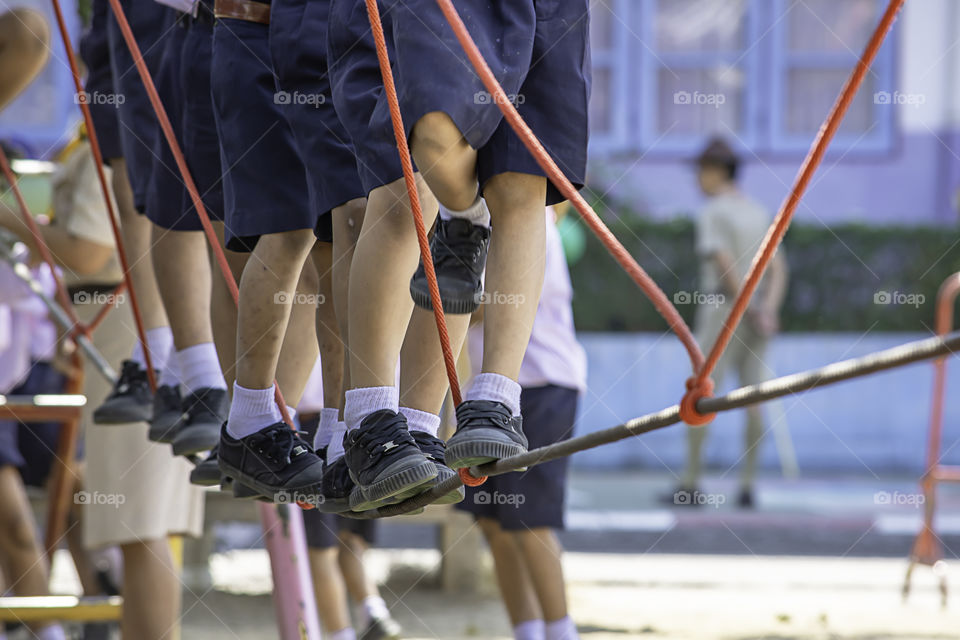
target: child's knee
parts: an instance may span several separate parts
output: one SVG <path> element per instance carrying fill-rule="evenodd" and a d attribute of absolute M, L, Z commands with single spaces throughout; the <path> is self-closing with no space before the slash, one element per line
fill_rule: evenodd
<path fill-rule="evenodd" d="M 484 186 L 483 194 L 488 203 L 492 216 L 501 215 L 505 212 L 514 211 L 542 210 L 545 206 L 546 198 L 546 179 L 541 176 L 512 172 L 508 172 L 493 176 Z"/>
<path fill-rule="evenodd" d="M 414 126 L 411 133 L 411 148 L 418 154 L 426 154 L 438 160 L 452 149 L 467 144 L 458 128 L 452 119 L 444 112 L 436 111 L 425 114 Z"/>
<path fill-rule="evenodd" d="M 315 242 L 315 237 L 312 229 L 300 229 L 285 232 L 266 235 L 260 238 L 254 251 L 262 260 L 264 264 L 279 265 L 286 263 L 290 265 L 301 265 Z"/>
<path fill-rule="evenodd" d="M 357 198 L 335 208 L 332 212 L 335 238 L 335 242 L 344 242 L 346 246 L 353 246 L 357 242 L 367 206 L 367 198 Z"/>

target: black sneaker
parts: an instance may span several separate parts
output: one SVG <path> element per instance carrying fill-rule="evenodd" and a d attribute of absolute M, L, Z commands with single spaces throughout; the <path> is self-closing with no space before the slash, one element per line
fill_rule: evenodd
<path fill-rule="evenodd" d="M 456 409 L 457 430 L 446 443 L 445 462 L 450 468 L 455 469 L 479 465 L 504 458 L 526 453 L 528 442 L 522 430 L 522 418 L 518 416 L 514 417 L 506 406 L 499 402 L 483 400 L 463 401 Z"/>
<path fill-rule="evenodd" d="M 471 313 L 477 309 L 482 299 L 482 287 L 481 276 L 485 267 L 490 237 L 490 228 L 473 224 L 465 219 L 454 218 L 449 220 L 439 219 L 430 245 L 443 307 L 445 313 L 458 314 Z M 426 309 L 433 309 L 424 267 L 421 262 L 411 281 L 409 290 L 416 305 Z"/>
<path fill-rule="evenodd" d="M 178 386 L 160 385 L 153 399 L 153 412 L 149 427 L 148 438 L 152 441 L 162 443 L 170 443 L 176 434 L 183 413 L 181 405 L 182 401 Z"/>
<path fill-rule="evenodd" d="M 396 640 L 400 638 L 402 630 L 399 625 L 392 617 L 387 616 L 379 618 L 373 618 L 363 632 L 359 635 L 358 640 Z"/>
<path fill-rule="evenodd" d="M 435 486 L 453 477 L 458 476 L 456 472 L 444 464 L 445 450 L 445 445 L 443 441 L 423 431 L 413 430 L 410 432 L 422 453 L 434 464 L 437 471 L 437 476 L 428 488 Z M 448 493 L 434 502 L 434 504 L 452 504 L 462 501 L 466 495 L 464 489 L 461 485 L 454 491 Z"/>
<path fill-rule="evenodd" d="M 350 496 L 356 489 L 356 485 L 350 476 L 345 457 L 342 456 L 329 465 L 324 461 L 323 474 L 323 479 L 320 485 L 320 499 L 314 502 L 317 510 L 326 513 L 342 513 L 350 510 Z M 326 448 L 317 451 L 317 453 L 325 460 Z"/>
<path fill-rule="evenodd" d="M 351 493 L 350 508 L 359 511 L 375 508 L 389 499 L 421 486 L 437 476 L 436 466 L 422 454 L 407 428 L 406 419 L 401 415 L 390 410 L 382 410 L 366 416 L 358 428 L 348 431 L 344 437 L 345 460 L 357 489 Z"/>
<path fill-rule="evenodd" d="M 189 478 L 191 483 L 200 486 L 214 486 L 220 484 L 222 475 L 219 468 L 218 455 L 218 447 L 214 446 L 207 457 L 196 465 L 191 471 Z"/>
<path fill-rule="evenodd" d="M 98 424 L 123 424 L 135 422 L 145 422 L 151 420 L 153 408 L 153 401 L 146 370 L 133 360 L 125 360 L 122 364 L 120 375 L 111 393 L 93 413 L 93 421 Z"/>
<path fill-rule="evenodd" d="M 178 455 L 190 455 L 212 449 L 219 440 L 220 427 L 227 418 L 229 410 L 229 399 L 226 389 L 201 388 L 185 397 L 182 403 L 183 416 L 177 432 L 172 441 L 173 454 Z"/>
<path fill-rule="evenodd" d="M 306 490 L 322 481 L 322 461 L 300 437 L 283 422 L 277 422 L 239 440 L 228 434 L 226 422 L 222 427 L 218 449 L 218 460 L 221 473 L 231 479 L 248 486 L 266 497 L 287 490 Z"/>

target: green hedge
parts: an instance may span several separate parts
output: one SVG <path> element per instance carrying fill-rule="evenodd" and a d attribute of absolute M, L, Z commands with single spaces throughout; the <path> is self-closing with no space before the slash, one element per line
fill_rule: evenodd
<path fill-rule="evenodd" d="M 790 269 L 790 286 L 782 317 L 784 331 L 926 331 L 932 328 L 936 294 L 942 280 L 960 269 L 960 233 L 950 228 L 910 227 L 871 227 L 852 223 L 830 227 L 795 224 L 784 240 Z M 587 229 L 586 249 L 571 267 L 575 295 L 574 312 L 578 329 L 590 331 L 665 331 L 666 323 Z M 601 214 L 616 236 L 673 301 L 676 292 L 697 290 L 698 263 L 694 253 L 694 224 L 685 218 L 661 223 L 640 218 L 629 212 L 615 212 L 600 207 Z M 694 307 L 690 304 L 677 306 L 686 321 L 692 322 Z"/>

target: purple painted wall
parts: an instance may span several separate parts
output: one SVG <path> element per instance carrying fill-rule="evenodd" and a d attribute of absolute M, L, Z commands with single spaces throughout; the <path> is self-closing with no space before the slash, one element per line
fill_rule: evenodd
<path fill-rule="evenodd" d="M 953 150 L 960 149 L 960 130 L 951 133 L 898 135 L 893 151 L 866 157 L 849 158 L 838 154 L 827 154 L 795 216 L 797 220 L 812 224 L 835 224 L 845 222 L 860 222 L 872 224 L 956 224 L 958 217 L 953 200 L 960 183 L 960 159 Z M 591 161 L 589 184 L 595 194 L 606 194 L 614 202 L 627 202 L 634 210 L 661 218 L 687 214 L 696 210 L 702 201 L 688 162 L 678 158 L 611 158 L 594 156 Z M 741 187 L 774 212 L 780 207 L 802 163 L 803 157 L 761 156 L 746 159 L 741 176 Z"/>

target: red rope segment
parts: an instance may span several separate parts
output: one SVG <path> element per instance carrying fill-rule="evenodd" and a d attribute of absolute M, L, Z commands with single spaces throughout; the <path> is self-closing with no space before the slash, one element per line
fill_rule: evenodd
<path fill-rule="evenodd" d="M 122 267 L 124 282 L 129 293 L 132 312 L 144 356 L 148 380 L 151 390 L 156 391 L 157 383 L 151 356 L 147 343 L 145 328 L 136 295 L 132 285 L 129 265 L 123 245 L 122 239 L 103 168 L 103 158 L 94 128 L 89 106 L 85 100 L 78 100 L 86 127 L 99 181 L 106 205 L 119 259 Z M 63 15 L 60 0 L 52 0 L 58 26 L 66 51 L 77 96 L 82 96 L 84 92 L 74 51 Z"/>
<path fill-rule="evenodd" d="M 455 361 L 451 348 L 431 252 L 422 213 L 410 152 L 408 146 L 380 16 L 377 0 L 366 0 L 367 11 L 374 37 L 381 74 L 389 105 L 394 132 L 403 170 L 404 178 L 410 201 L 420 249 L 421 257 L 428 283 L 432 305 L 454 406 L 459 405 L 462 399 Z"/>
<path fill-rule="evenodd" d="M 790 193 L 783 204 L 752 262 L 746 278 L 731 310 L 704 364 L 687 384 L 688 390 L 681 405 L 681 418 L 688 424 L 695 425 L 709 423 L 709 416 L 701 414 L 695 406 L 698 399 L 711 395 L 712 389 L 706 383 L 733 336 L 764 273 L 786 233 L 796 209 L 813 175 L 819 166 L 829 144 L 840 125 L 863 80 L 905 0 L 890 0 L 885 12 L 867 44 L 862 54 L 820 130 L 800 170 Z"/>
<path fill-rule="evenodd" d="M 215 232 L 174 133 L 169 119 L 157 92 L 150 73 L 147 68 L 119 0 L 109 0 L 112 9 L 127 46 L 134 60 L 138 71 L 158 120 L 197 213 L 205 234 L 216 258 L 217 263 L 235 303 L 239 307 L 239 291 Z M 284 422 L 293 428 L 293 422 L 279 387 L 275 383 L 275 398 Z"/>
<path fill-rule="evenodd" d="M 69 300 L 69 296 L 66 288 L 58 274 L 56 265 L 48 247 L 42 236 L 38 226 L 32 215 L 20 190 L 17 179 L 11 168 L 5 152 L 0 147 L 0 167 L 4 176 L 10 185 L 18 204 L 24 222 L 36 242 L 41 257 L 50 269 L 56 288 L 56 296 L 72 322 L 83 331 L 83 327 L 75 313 Z"/>
<path fill-rule="evenodd" d="M 690 330 L 676 309 L 659 287 L 640 266 L 606 226 L 593 209 L 577 191 L 552 159 L 512 104 L 489 67 L 461 19 L 451 0 L 436 0 L 467 56 L 496 104 L 512 128 L 554 185 L 575 207 L 585 222 L 603 244 L 609 253 L 641 289 L 678 337 L 687 351 L 694 371 L 698 371 L 704 362 L 703 355 Z"/>

